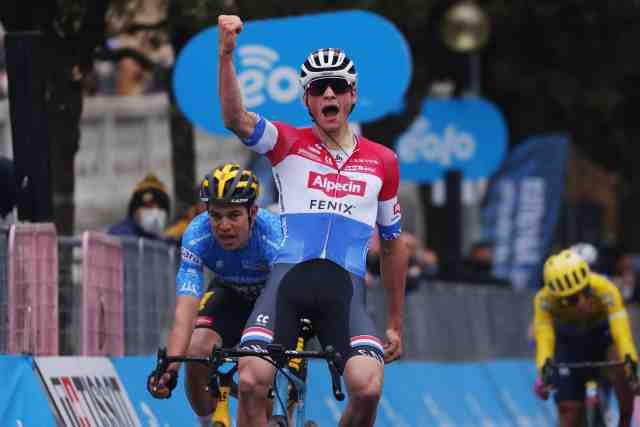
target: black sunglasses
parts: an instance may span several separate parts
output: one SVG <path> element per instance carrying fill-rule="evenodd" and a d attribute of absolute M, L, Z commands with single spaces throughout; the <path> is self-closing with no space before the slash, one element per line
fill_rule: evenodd
<path fill-rule="evenodd" d="M 351 88 L 351 86 L 347 80 L 340 78 L 328 78 L 322 79 L 315 80 L 310 83 L 308 87 L 308 91 L 310 95 L 315 96 L 321 96 L 326 92 L 327 87 L 331 87 L 332 91 L 337 95 L 344 94 L 348 92 Z"/>

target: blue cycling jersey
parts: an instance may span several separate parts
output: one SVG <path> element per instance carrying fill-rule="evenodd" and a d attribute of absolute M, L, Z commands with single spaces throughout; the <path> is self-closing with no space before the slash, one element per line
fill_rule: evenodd
<path fill-rule="evenodd" d="M 181 262 L 176 279 L 176 295 L 200 297 L 204 294 L 204 282 L 203 265 L 215 273 L 216 277 L 227 283 L 238 285 L 252 285 L 266 281 L 271 265 L 276 256 L 283 237 L 280 216 L 264 209 L 259 209 L 248 243 L 244 248 L 231 251 L 223 249 L 219 244 L 212 231 L 208 213 L 204 212 L 194 218 L 183 235 L 181 253 Z"/>

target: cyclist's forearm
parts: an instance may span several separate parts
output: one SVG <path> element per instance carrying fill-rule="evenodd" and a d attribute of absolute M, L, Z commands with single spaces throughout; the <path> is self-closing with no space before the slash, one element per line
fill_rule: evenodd
<path fill-rule="evenodd" d="M 620 358 L 624 358 L 627 354 L 631 357 L 633 361 L 638 361 L 638 357 L 637 350 L 634 343 L 628 316 L 626 310 L 623 310 L 610 316 L 610 327 L 613 339 Z"/>
<path fill-rule="evenodd" d="M 178 297 L 178 301 L 176 307 L 174 322 L 168 337 L 167 352 L 167 356 L 176 356 L 185 355 L 188 349 L 190 342 L 197 315 L 197 300 L 190 297 Z M 171 365 L 172 369 L 177 369 L 180 365 L 176 363 Z M 194 299 L 196 301 L 183 301 L 184 298 Z"/>
<path fill-rule="evenodd" d="M 219 94 L 221 106 L 222 116 L 225 127 L 233 132 L 239 137 L 243 139 L 248 138 L 252 134 L 257 122 L 257 117 L 253 114 L 246 111 L 243 105 L 241 92 L 234 65 L 233 65 L 231 53 L 221 53 L 219 56 Z"/>
<path fill-rule="evenodd" d="M 534 325 L 534 332 L 536 344 L 536 367 L 540 370 L 548 358 L 552 358 L 555 350 L 555 333 L 551 324 L 544 322 L 536 322 Z"/>
<path fill-rule="evenodd" d="M 402 329 L 403 316 L 405 293 L 405 284 L 408 261 L 408 254 L 404 242 L 400 239 L 392 240 L 381 240 L 382 248 L 380 255 L 380 265 L 383 285 L 385 289 L 386 299 L 388 327 L 400 330 Z"/>

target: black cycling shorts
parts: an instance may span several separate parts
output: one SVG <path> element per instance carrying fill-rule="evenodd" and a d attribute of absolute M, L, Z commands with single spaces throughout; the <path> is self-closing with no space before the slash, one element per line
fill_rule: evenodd
<path fill-rule="evenodd" d="M 324 259 L 316 259 L 296 264 L 275 264 L 265 288 L 258 299 L 247 322 L 241 343 L 242 347 L 265 348 L 266 344 L 274 343 L 281 344 L 287 349 L 294 349 L 298 332 L 299 318 L 305 317 L 311 320 L 317 337 L 322 347 L 332 345 L 342 357 L 342 362 L 339 367 L 341 371 L 346 361 L 352 356 L 361 355 L 372 357 L 383 363 L 383 353 L 382 342 L 375 330 L 374 323 L 366 311 L 364 294 L 365 286 L 363 278 L 353 275 L 334 262 Z"/>
<path fill-rule="evenodd" d="M 195 328 L 205 328 L 213 330 L 221 336 L 224 347 L 233 347 L 239 343 L 243 328 L 251 312 L 257 296 L 264 287 L 264 283 L 255 285 L 232 285 L 219 283 L 214 279 L 201 299 Z"/>
<path fill-rule="evenodd" d="M 576 336 L 557 334 L 556 339 L 554 361 L 558 363 L 598 362 L 607 360 L 608 353 L 613 343 L 609 326 L 607 321 L 585 334 Z M 560 368 L 553 381 L 556 389 L 555 402 L 568 401 L 585 401 L 585 383 L 590 380 L 600 380 L 600 370 L 592 368 L 570 369 L 564 369 Z"/>

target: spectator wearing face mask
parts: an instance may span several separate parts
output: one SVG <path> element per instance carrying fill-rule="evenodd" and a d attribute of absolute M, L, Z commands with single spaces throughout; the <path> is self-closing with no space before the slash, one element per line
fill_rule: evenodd
<path fill-rule="evenodd" d="M 149 174 L 135 186 L 129 204 L 127 217 L 120 222 L 111 226 L 108 230 L 109 234 L 120 236 L 129 236 L 168 241 L 168 239 L 163 233 L 166 226 L 170 208 L 170 201 L 165 184 L 161 181 L 153 174 Z"/>

